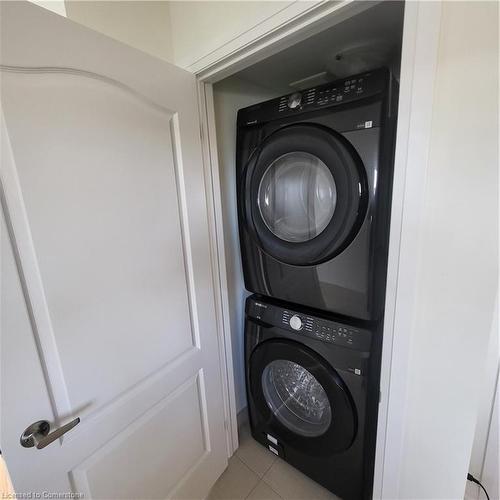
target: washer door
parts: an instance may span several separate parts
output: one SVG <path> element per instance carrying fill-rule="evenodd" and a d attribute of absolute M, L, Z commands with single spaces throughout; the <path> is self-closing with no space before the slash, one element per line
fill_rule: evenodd
<path fill-rule="evenodd" d="M 358 154 L 344 138 L 325 127 L 311 124 L 298 124 L 282 128 L 270 135 L 250 158 L 240 196 L 245 200 L 246 223 L 257 242 L 265 252 L 283 262 L 298 265 L 313 265 L 334 257 L 347 247 L 359 230 L 366 212 L 367 200 L 366 174 Z"/>
<path fill-rule="evenodd" d="M 327 395 L 323 387 L 314 376 L 306 368 L 290 360 L 276 359 L 267 364 L 261 376 L 261 383 L 266 402 L 273 414 L 285 427 L 302 436 L 311 437 L 316 437 L 325 433 L 331 425 L 332 417 L 332 409 Z"/>
<path fill-rule="evenodd" d="M 250 387 L 252 398 L 263 418 L 283 440 L 288 446 L 292 446 L 303 452 L 315 455 L 323 455 L 344 450 L 350 446 L 356 434 L 357 422 L 356 412 L 349 391 L 338 374 L 323 358 L 307 347 L 296 342 L 284 340 L 271 340 L 261 344 L 255 349 L 250 358 Z"/>

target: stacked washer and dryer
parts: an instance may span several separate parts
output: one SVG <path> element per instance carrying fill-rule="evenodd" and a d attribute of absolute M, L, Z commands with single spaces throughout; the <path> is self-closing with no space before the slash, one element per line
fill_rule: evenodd
<path fill-rule="evenodd" d="M 372 493 L 386 273 L 397 100 L 397 84 L 387 69 L 378 69 L 252 106 L 238 111 L 237 152 L 237 184 L 240 238 L 245 287 L 253 294 L 246 301 L 245 343 L 246 379 L 251 431 L 254 439 L 343 499 L 370 498 Z"/>

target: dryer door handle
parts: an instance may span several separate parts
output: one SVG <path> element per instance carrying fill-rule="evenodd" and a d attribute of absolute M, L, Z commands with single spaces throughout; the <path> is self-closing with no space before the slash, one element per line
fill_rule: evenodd
<path fill-rule="evenodd" d="M 252 316 L 248 316 L 247 319 L 251 321 L 260 327 L 263 328 L 269 329 L 274 327 L 274 325 L 268 323 L 259 318 Z"/>

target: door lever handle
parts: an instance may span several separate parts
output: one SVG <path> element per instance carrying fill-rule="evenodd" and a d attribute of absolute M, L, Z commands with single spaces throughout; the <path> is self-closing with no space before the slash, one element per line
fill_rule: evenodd
<path fill-rule="evenodd" d="M 34 446 L 38 449 L 42 449 L 76 426 L 80 422 L 80 418 L 78 417 L 50 433 L 50 423 L 45 420 L 38 421 L 30 425 L 22 434 L 20 438 L 20 442 L 21 446 L 29 448 Z"/>

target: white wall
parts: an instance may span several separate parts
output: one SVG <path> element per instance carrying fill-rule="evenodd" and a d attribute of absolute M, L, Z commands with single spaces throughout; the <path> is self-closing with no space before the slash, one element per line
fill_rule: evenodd
<path fill-rule="evenodd" d="M 488 438 L 487 445 L 485 452 L 484 462 L 480 479 L 482 483 L 487 490 L 491 499 L 500 499 L 500 440 L 500 412 L 499 408 L 500 402 L 500 381 L 497 374 L 497 381 L 496 392 Z M 484 493 L 481 492 L 480 499 L 485 499 Z"/>
<path fill-rule="evenodd" d="M 498 283 L 498 148 L 498 4 L 491 2 L 443 2 L 433 108 L 431 142 L 423 209 L 421 215 L 422 233 L 417 270 L 418 279 L 413 330 L 405 333 L 411 336 L 411 344 L 398 498 L 463 498 L 483 377 L 482 367 L 485 361 Z"/>
<path fill-rule="evenodd" d="M 185 68 L 263 22 L 295 3 L 291 0 L 262 1 L 258 0 L 218 1 L 175 1 L 157 0 L 153 1 L 139 0 L 128 1 L 116 0 L 109 1 L 91 0 L 31 0 L 39 5 L 86 26 L 157 57 Z"/>
<path fill-rule="evenodd" d="M 174 43 L 174 63 L 182 67 L 187 67 L 202 57 L 208 54 L 247 30 L 294 3 L 293 1 L 254 1 L 176 1 L 170 2 L 170 9 L 172 36 Z"/>
<path fill-rule="evenodd" d="M 498 422 L 493 419 L 495 400 L 498 407 L 498 399 L 495 399 L 500 361 L 500 351 L 498 313 L 498 301 L 492 324 L 487 357 L 482 372 L 482 385 L 480 389 L 480 401 L 469 470 L 475 477 L 481 480 L 492 498 L 499 498 L 499 477 L 500 471 L 498 464 L 499 445 L 498 440 Z M 496 456 L 496 478 L 489 468 L 489 461 L 485 460 L 488 455 L 490 460 Z M 474 497 L 478 498 L 479 490 L 472 482 L 469 486 L 469 491 L 475 491 Z M 495 439 L 495 428 L 497 432 Z"/>
<path fill-rule="evenodd" d="M 233 48 L 252 39 L 247 33 L 264 22 L 267 32 L 287 20 L 310 8 L 321 0 L 310 0 L 302 3 L 291 0 L 231 0 L 179 1 L 157 0 L 30 0 L 30 1 L 88 27 L 143 51 L 184 68 L 188 68 L 196 62 L 241 37 L 246 37 L 244 41 L 240 41 Z"/>
<path fill-rule="evenodd" d="M 239 244 L 236 196 L 236 167 L 235 163 L 236 147 L 236 119 L 238 109 L 275 97 L 275 93 L 264 88 L 237 78 L 232 77 L 214 85 L 214 96 L 221 189 L 224 223 L 224 232 L 228 288 L 234 371 L 237 413 L 246 406 L 246 395 L 244 369 L 244 348 L 243 337 L 244 315 L 244 299 L 249 294 L 245 292 L 242 274 Z"/>
<path fill-rule="evenodd" d="M 72 20 L 120 41 L 166 61 L 172 62 L 173 56 L 170 21 L 169 1 L 163 1 L 81 1 L 71 0 L 65 2 L 67 17 Z"/>

